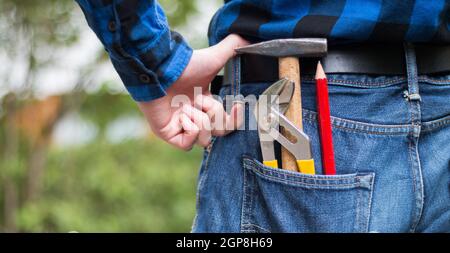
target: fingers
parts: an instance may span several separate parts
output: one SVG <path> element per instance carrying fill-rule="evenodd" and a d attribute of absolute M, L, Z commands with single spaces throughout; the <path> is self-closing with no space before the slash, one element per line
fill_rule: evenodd
<path fill-rule="evenodd" d="M 241 37 L 240 36 L 235 34 L 230 34 L 232 35 L 229 35 L 219 43 L 211 48 L 212 50 L 213 48 L 212 53 L 215 54 L 215 59 L 219 60 L 220 61 L 220 65 L 224 65 L 228 60 L 236 55 L 235 49 L 249 44 L 249 42 L 245 40 Z"/>
<path fill-rule="evenodd" d="M 187 151 L 192 149 L 198 138 L 199 133 L 200 131 L 196 124 L 195 125 L 187 115 L 182 113 L 180 116 L 180 120 L 183 131 L 179 133 L 179 134 L 175 136 L 175 142 L 174 144 L 180 148 Z"/>
<path fill-rule="evenodd" d="M 198 141 L 201 130 L 194 122 L 190 116 L 183 111 L 184 106 L 174 112 L 171 120 L 168 125 L 158 131 L 153 131 L 158 134 L 158 136 L 172 145 L 183 150 L 188 151 L 192 149 L 192 148 Z"/>
<path fill-rule="evenodd" d="M 201 109 L 208 117 L 211 122 L 212 131 L 212 135 L 217 136 L 222 136 L 226 134 L 225 127 L 226 118 L 226 114 L 221 103 L 216 100 L 211 96 L 203 95 L 199 95 L 195 98 L 194 103 L 196 107 Z"/>
<path fill-rule="evenodd" d="M 195 98 L 194 102 L 196 107 L 201 109 L 202 111 L 206 113 L 208 117 L 211 122 L 210 124 L 212 128 L 212 135 L 217 136 L 223 136 L 235 130 L 241 126 L 243 122 L 243 116 L 244 108 L 243 104 L 236 104 L 232 107 L 230 115 L 227 114 L 224 109 L 222 104 L 211 96 L 207 95 L 200 95 Z"/>
<path fill-rule="evenodd" d="M 211 123 L 210 119 L 206 113 L 196 108 L 189 104 L 185 104 L 174 114 L 173 118 L 179 121 L 171 120 L 167 126 L 159 131 L 161 138 L 166 140 L 169 143 L 178 148 L 188 151 L 196 144 L 203 147 L 207 147 L 210 143 L 212 134 L 211 131 Z"/>
<path fill-rule="evenodd" d="M 169 122 L 163 127 L 158 129 L 159 126 L 153 126 L 156 124 L 150 124 L 150 126 L 153 132 L 157 134 L 158 136 L 164 140 L 169 140 L 183 131 L 183 127 L 182 126 L 180 117 L 182 112 L 181 109 L 183 108 L 179 108 L 174 112 L 170 118 Z M 159 118 L 156 119 L 159 120 Z"/>
<path fill-rule="evenodd" d="M 239 103 L 235 103 L 231 109 L 230 115 L 228 116 L 227 120 L 228 126 L 227 124 L 227 129 L 231 129 L 233 130 L 238 129 L 243 125 L 244 121 L 244 110 L 245 108 L 244 103 L 238 102 Z"/>
<path fill-rule="evenodd" d="M 186 104 L 186 105 L 183 106 L 183 112 L 185 116 L 186 114 L 193 124 L 194 123 L 198 130 L 198 135 L 197 142 L 200 146 L 205 147 L 209 145 L 211 138 L 211 124 L 210 119 L 207 114 L 200 110 L 192 106 Z"/>
<path fill-rule="evenodd" d="M 176 147 L 188 151 L 196 144 L 206 148 L 210 143 L 212 136 L 224 136 L 237 129 L 241 126 L 244 120 L 244 105 L 240 103 L 235 104 L 231 109 L 230 114 L 226 113 L 221 103 L 213 98 L 211 95 L 198 95 L 194 100 L 194 106 L 190 104 L 184 104 L 181 108 L 177 109 L 169 123 L 162 129 L 158 131 L 160 137 Z"/>
<path fill-rule="evenodd" d="M 244 39 L 240 36 L 236 34 L 233 34 L 229 35 L 224 39 L 217 45 L 218 47 L 227 58 L 230 58 L 236 55 L 235 49 L 249 44 L 249 42 Z"/>

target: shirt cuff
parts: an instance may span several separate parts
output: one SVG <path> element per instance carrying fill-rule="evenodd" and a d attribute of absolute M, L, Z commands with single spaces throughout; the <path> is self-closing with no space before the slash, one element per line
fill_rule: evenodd
<path fill-rule="evenodd" d="M 127 90 L 134 100 L 138 102 L 148 102 L 166 95 L 166 91 L 174 82 L 178 80 L 191 59 L 193 51 L 184 40 L 177 45 L 177 49 L 172 52 L 171 59 L 162 74 L 160 71 L 158 76 L 156 72 L 150 70 L 137 58 L 133 57 L 129 59 L 118 59 L 115 57 L 111 57 L 112 62 Z"/>

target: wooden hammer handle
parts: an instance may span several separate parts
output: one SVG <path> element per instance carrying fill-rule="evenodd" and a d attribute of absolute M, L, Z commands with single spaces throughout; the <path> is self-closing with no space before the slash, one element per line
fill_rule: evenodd
<path fill-rule="evenodd" d="M 284 57 L 279 59 L 279 78 L 287 78 L 295 83 L 295 88 L 293 96 L 289 106 L 285 114 L 288 120 L 289 120 L 297 127 L 301 130 L 303 130 L 302 117 L 302 109 L 300 81 L 300 76 L 299 59 L 296 57 Z M 288 151 L 282 147 L 282 168 L 293 171 L 298 171 L 295 157 Z M 291 141 L 293 141 L 291 136 L 283 130 L 282 134 Z"/>

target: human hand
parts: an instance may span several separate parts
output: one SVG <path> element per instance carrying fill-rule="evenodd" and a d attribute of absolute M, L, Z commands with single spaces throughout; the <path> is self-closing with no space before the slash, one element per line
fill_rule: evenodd
<path fill-rule="evenodd" d="M 229 115 L 224 111 L 222 103 L 214 99 L 208 90 L 208 86 L 227 61 L 235 55 L 235 48 L 243 46 L 249 43 L 238 35 L 232 34 L 227 37 L 217 45 L 207 48 L 194 51 L 191 60 L 180 77 L 167 91 L 167 95 L 161 98 L 148 102 L 142 102 L 138 103 L 139 107 L 144 114 L 152 130 L 157 136 L 175 147 L 185 150 L 190 150 L 196 143 L 201 146 L 205 147 L 210 144 L 211 136 L 223 136 L 236 129 L 243 123 L 243 112 L 244 106 L 241 104 L 234 104 Z M 183 105 L 178 107 L 174 106 L 174 100 L 179 96 L 183 96 L 187 98 Z M 200 94 L 195 95 L 194 90 L 198 86 L 201 90 Z"/>

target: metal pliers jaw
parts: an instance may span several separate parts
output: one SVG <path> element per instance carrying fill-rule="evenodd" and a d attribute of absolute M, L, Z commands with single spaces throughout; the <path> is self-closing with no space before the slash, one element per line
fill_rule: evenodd
<path fill-rule="evenodd" d="M 255 106 L 254 112 L 258 123 L 258 131 L 263 160 L 263 164 L 270 167 L 278 168 L 278 163 L 275 156 L 274 141 L 278 142 L 292 154 L 296 158 L 299 171 L 308 174 L 314 174 L 314 161 L 312 158 L 311 146 L 309 137 L 302 131 L 297 128 L 283 115 L 287 108 L 294 92 L 294 83 L 286 79 L 282 79 L 272 85 L 261 94 L 259 99 Z M 278 131 L 280 126 L 284 128 L 292 136 L 294 141 L 290 141 Z"/>

